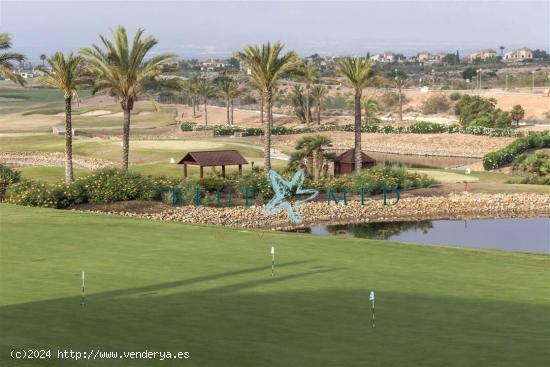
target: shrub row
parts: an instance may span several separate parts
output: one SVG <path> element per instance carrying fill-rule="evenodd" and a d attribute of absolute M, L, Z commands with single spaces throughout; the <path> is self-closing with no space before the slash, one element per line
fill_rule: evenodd
<path fill-rule="evenodd" d="M 163 192 L 169 190 L 170 186 L 175 184 L 176 180 L 163 177 L 156 177 L 146 176 L 111 168 L 98 170 L 87 176 L 70 183 L 47 184 L 42 182 L 26 180 L 10 185 L 6 192 L 6 202 L 19 205 L 47 207 L 52 208 L 66 208 L 72 205 L 84 203 L 106 203 L 130 200 L 160 200 Z"/>
<path fill-rule="evenodd" d="M 416 134 L 457 133 L 497 137 L 511 137 L 520 135 L 514 129 L 500 129 L 481 126 L 461 126 L 458 124 L 446 125 L 428 122 L 418 122 L 408 126 L 401 126 L 370 124 L 362 126 L 362 131 L 366 133 L 401 134 L 407 134 L 411 133 Z M 240 127 L 228 125 L 219 125 L 205 126 L 188 122 L 181 125 L 182 131 L 197 131 L 212 130 L 214 136 L 230 136 L 238 133 L 244 136 L 259 136 L 263 135 L 263 128 L 249 127 Z M 354 131 L 354 124 L 348 124 L 346 125 L 325 125 L 309 127 L 296 127 L 292 128 L 281 126 L 272 128 L 271 135 L 286 135 L 327 131 Z"/>
<path fill-rule="evenodd" d="M 182 181 L 164 177 L 153 177 L 111 168 L 98 170 L 87 176 L 70 183 L 47 184 L 42 182 L 27 180 L 11 184 L 6 191 L 6 201 L 12 204 L 53 208 L 64 208 L 83 203 L 106 203 L 131 200 L 162 200 L 168 203 L 172 202 L 171 190 L 176 187 L 185 203 L 194 203 L 198 185 L 203 205 L 211 204 L 216 190 L 231 187 L 231 195 L 243 198 L 246 192 L 253 197 L 255 202 L 265 202 L 273 196 L 273 190 L 266 174 L 262 171 L 256 168 L 241 178 L 234 177 L 226 179 L 213 175 L 200 179 Z M 303 187 L 316 188 L 322 193 L 329 189 L 358 192 L 362 189 L 366 189 L 365 193 L 369 195 L 381 193 L 384 187 L 406 189 L 432 186 L 436 182 L 428 176 L 409 172 L 402 168 L 380 165 L 353 175 L 330 177 L 316 181 L 306 180 Z M 286 172 L 282 174 L 289 180 L 293 172 Z M 228 189 L 223 194 L 228 195 Z"/>
<path fill-rule="evenodd" d="M 550 148 L 550 132 L 545 131 L 543 132 L 529 132 L 527 135 L 516 140 L 507 146 L 499 150 L 486 154 L 483 158 L 483 165 L 486 170 L 499 168 L 512 162 L 516 156 L 530 149 Z"/>

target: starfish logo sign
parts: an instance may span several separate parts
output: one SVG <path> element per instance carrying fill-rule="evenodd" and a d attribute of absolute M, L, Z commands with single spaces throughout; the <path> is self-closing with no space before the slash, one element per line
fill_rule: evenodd
<path fill-rule="evenodd" d="M 299 209 L 299 205 L 314 198 L 318 195 L 318 191 L 313 189 L 303 189 L 302 186 L 305 178 L 305 174 L 304 170 L 300 170 L 295 173 L 290 181 L 287 180 L 273 170 L 269 170 L 269 176 L 275 195 L 269 203 L 264 207 L 264 215 L 268 216 L 276 214 L 284 210 L 286 210 L 288 216 L 291 221 L 297 224 L 302 222 L 302 217 Z M 292 199 L 295 197 L 300 195 L 309 195 L 301 199 Z"/>

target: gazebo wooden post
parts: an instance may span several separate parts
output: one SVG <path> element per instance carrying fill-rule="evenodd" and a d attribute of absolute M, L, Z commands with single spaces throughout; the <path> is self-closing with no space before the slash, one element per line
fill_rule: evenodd
<path fill-rule="evenodd" d="M 187 168 L 187 164 L 185 163 L 184 162 L 183 168 L 184 178 L 187 178 L 188 176 Z"/>
<path fill-rule="evenodd" d="M 203 176 L 203 166 L 202 165 L 198 166 L 200 167 L 200 177 L 202 180 Z"/>
<path fill-rule="evenodd" d="M 225 165 L 222 165 L 222 177 L 225 178 Z"/>
<path fill-rule="evenodd" d="M 242 175 L 242 164 L 239 164 L 238 167 L 238 174 L 240 178 Z"/>

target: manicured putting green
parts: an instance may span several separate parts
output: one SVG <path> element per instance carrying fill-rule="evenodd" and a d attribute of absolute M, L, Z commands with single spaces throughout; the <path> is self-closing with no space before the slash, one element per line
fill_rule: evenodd
<path fill-rule="evenodd" d="M 10 366 L 399 366 L 547 366 L 550 359 L 550 287 L 550 256 L 395 244 L 391 242 L 239 230 L 14 206 L 1 204 L 0 296 L 0 360 Z M 14 347 L 117 351 L 188 351 L 192 357 L 185 361 L 122 360 L 82 361 L 36 360 L 12 361 L 8 353 Z M 81 270 L 87 271 L 87 306 L 80 306 Z M 372 329 L 369 292 L 376 290 L 377 329 Z M 276 247 L 276 277 L 271 278 L 271 245 Z"/>

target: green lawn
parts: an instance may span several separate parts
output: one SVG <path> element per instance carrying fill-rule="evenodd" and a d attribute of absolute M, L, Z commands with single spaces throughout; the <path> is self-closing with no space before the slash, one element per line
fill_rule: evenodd
<path fill-rule="evenodd" d="M 550 256 L 406 245 L 381 241 L 237 230 L 33 208 L 16 207 L 2 204 L 0 248 L 0 358 L 2 366 L 379 366 L 542 366 L 547 366 L 550 358 L 550 317 Z M 111 351 L 188 351 L 192 357 L 188 361 L 115 360 L 66 362 L 38 360 L 12 361 L 8 354 L 12 348 L 58 348 L 85 351 L 96 348 Z M 372 329 L 368 293 L 373 288 L 377 295 L 377 329 Z M 80 273 L 84 269 L 87 275 L 87 306 L 80 306 Z M 271 279 L 269 249 L 274 244 L 278 250 L 276 276 Z"/>

